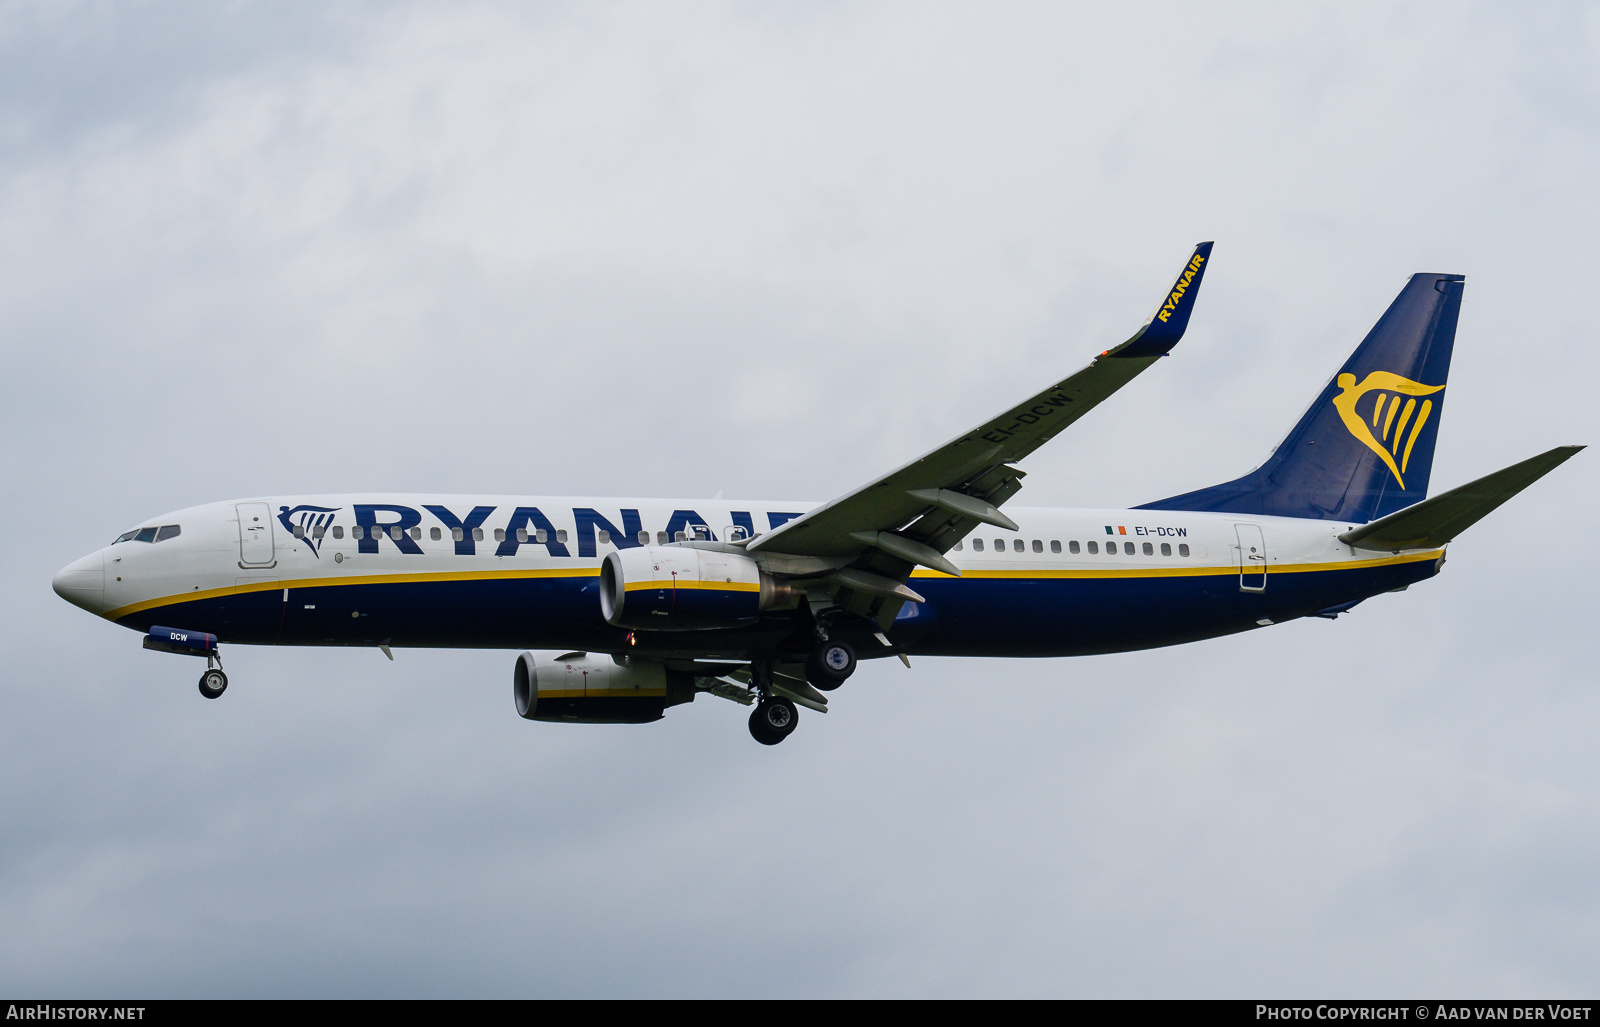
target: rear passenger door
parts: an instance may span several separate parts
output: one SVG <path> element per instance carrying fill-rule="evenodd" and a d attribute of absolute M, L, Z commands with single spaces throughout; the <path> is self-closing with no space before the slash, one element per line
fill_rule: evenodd
<path fill-rule="evenodd" d="M 1236 524 L 1240 570 L 1240 590 L 1248 592 L 1263 592 L 1266 586 L 1266 551 L 1262 529 L 1256 524 Z"/>

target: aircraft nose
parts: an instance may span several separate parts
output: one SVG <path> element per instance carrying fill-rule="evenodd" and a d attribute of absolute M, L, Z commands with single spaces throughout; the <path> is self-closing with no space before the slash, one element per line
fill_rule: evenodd
<path fill-rule="evenodd" d="M 98 551 L 65 567 L 54 576 L 52 583 L 53 590 L 62 598 L 75 605 L 95 613 L 100 613 L 104 605 L 104 551 Z"/>

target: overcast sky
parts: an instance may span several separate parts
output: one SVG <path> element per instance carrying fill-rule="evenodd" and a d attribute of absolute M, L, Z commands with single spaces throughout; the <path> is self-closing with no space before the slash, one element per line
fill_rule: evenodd
<path fill-rule="evenodd" d="M 1048 661 L 914 659 L 868 663 L 781 747 L 753 743 L 742 707 L 706 697 L 650 726 L 530 725 L 512 711 L 512 652 L 228 649 L 226 698 L 200 699 L 197 662 L 140 650 L 139 635 L 92 618 L 49 591 L 55 570 L 164 510 L 247 495 L 353 490 L 828 499 L 975 424 L 1132 334 L 1199 239 L 1218 240 L 1188 337 L 1171 357 L 1026 462 L 1025 505 L 1131 505 L 1234 477 L 1261 462 L 1414 271 L 1465 273 L 1468 282 L 1432 482 L 1446 489 L 1559 443 L 1600 441 L 1595 248 L 1600 222 L 1600 10 L 1591 5 L 681 4 L 224 4 L 0 3 L 0 596 L 0 993 L 153 996 L 1592 996 L 1600 983 L 1600 648 L 1595 627 L 1597 456 L 1583 453 L 1455 543 L 1443 575 L 1342 616 L 1150 653 Z"/>

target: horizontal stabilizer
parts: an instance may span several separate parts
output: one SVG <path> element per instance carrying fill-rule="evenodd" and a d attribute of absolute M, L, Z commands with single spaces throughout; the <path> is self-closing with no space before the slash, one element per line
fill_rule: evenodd
<path fill-rule="evenodd" d="M 1585 447 L 1581 446 L 1561 446 L 1460 487 L 1423 501 L 1340 535 L 1339 540 L 1359 549 L 1387 551 L 1436 548 L 1445 544 Z"/>

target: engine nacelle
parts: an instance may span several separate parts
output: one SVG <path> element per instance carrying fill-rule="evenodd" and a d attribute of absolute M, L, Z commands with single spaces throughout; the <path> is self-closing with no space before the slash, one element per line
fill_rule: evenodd
<path fill-rule="evenodd" d="M 644 723 L 662 718 L 666 707 L 692 701 L 696 692 L 692 674 L 669 670 L 657 661 L 638 658 L 615 658 L 609 655 L 572 652 L 551 658 L 524 651 L 517 660 L 514 672 L 514 700 L 518 714 L 528 720 L 586 723 Z"/>
<path fill-rule="evenodd" d="M 754 559 L 741 554 L 672 546 L 622 549 L 609 553 L 601 567 L 600 600 L 603 617 L 614 626 L 645 630 L 698 630 L 736 627 L 755 623 L 765 611 L 794 607 L 805 593 L 783 580 L 764 573 Z"/>

